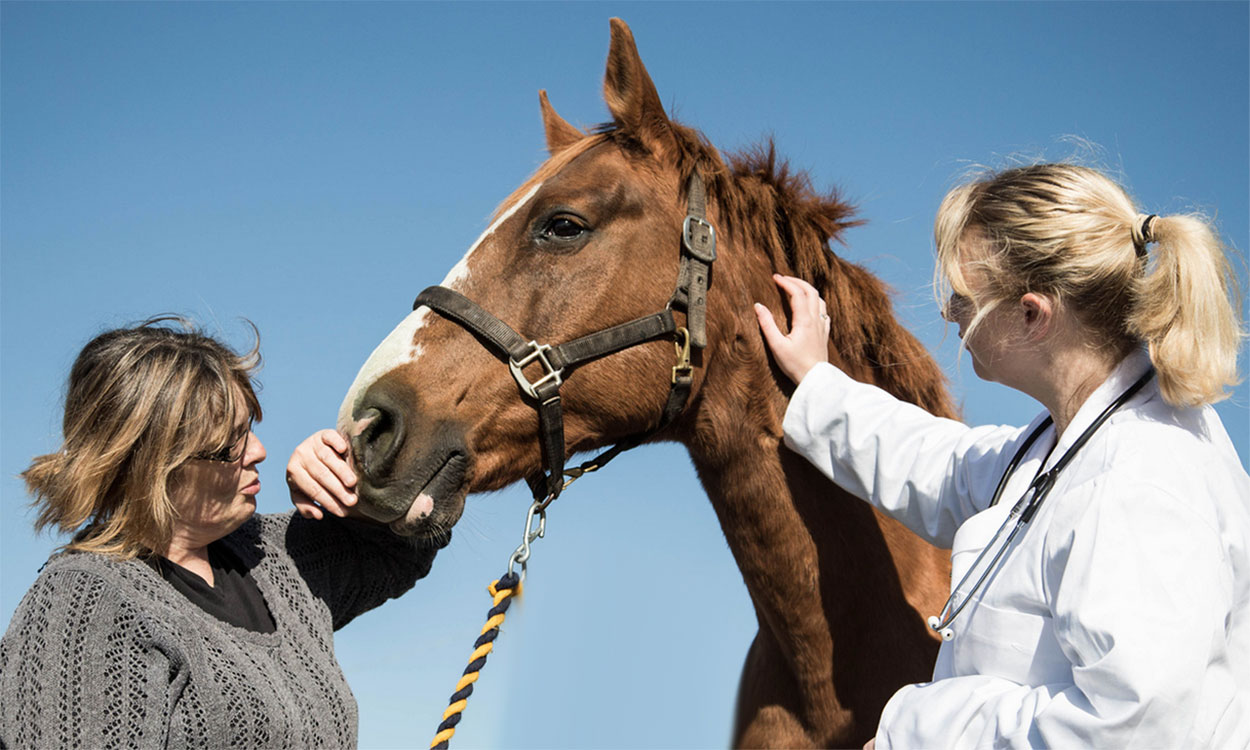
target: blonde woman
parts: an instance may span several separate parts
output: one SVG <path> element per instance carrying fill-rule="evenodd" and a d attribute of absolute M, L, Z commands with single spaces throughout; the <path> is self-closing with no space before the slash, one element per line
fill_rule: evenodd
<path fill-rule="evenodd" d="M 66 398 L 61 451 L 36 458 L 23 475 L 39 509 L 37 525 L 75 534 L 72 541 L 50 559 L 18 608 L 0 645 L 0 747 L 191 747 L 342 748 L 356 745 L 357 707 L 334 656 L 333 632 L 363 612 L 403 593 L 427 573 L 439 544 L 395 536 L 387 528 L 342 517 L 354 502 L 354 478 L 342 456 L 348 447 L 334 431 L 320 431 L 300 445 L 288 466 L 288 483 L 300 513 L 255 516 L 259 464 L 267 453 L 251 426 L 262 414 L 251 380 L 257 350 L 244 357 L 175 319 L 155 319 L 137 327 L 109 331 L 88 342 L 71 369 Z"/>
<path fill-rule="evenodd" d="M 938 288 L 950 293 L 943 315 L 956 324 L 979 376 L 1025 392 L 1045 409 L 1026 427 L 976 427 L 938 418 L 851 379 L 826 361 L 830 319 L 817 292 L 799 279 L 777 278 L 792 302 L 792 329 L 784 335 L 765 307 L 755 306 L 763 334 L 781 370 L 798 384 L 784 420 L 785 442 L 839 483 L 936 544 L 952 549 L 952 595 L 945 609 L 928 620 L 943 640 L 932 682 L 904 687 L 886 704 L 874 742 L 877 748 L 1083 747 L 1249 747 L 1250 735 L 1250 481 L 1212 404 L 1235 382 L 1240 331 L 1231 273 L 1215 233 L 1201 217 L 1141 215 L 1120 187 L 1096 170 L 1058 163 L 1010 169 L 959 187 L 945 197 L 936 220 Z"/>

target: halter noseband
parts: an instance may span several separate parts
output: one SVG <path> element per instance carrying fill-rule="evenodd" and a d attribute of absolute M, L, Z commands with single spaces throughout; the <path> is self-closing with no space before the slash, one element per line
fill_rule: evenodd
<path fill-rule="evenodd" d="M 564 486 L 565 443 L 560 389 L 567 369 L 654 340 L 672 335 L 677 345 L 677 365 L 673 367 L 670 390 L 660 422 L 650 430 L 621 441 L 576 471 L 575 476 L 603 465 L 622 452 L 634 447 L 673 422 L 684 408 L 691 392 L 692 376 L 689 347 L 706 348 L 706 295 L 710 280 L 710 266 L 717 256 L 714 227 L 706 220 L 706 194 L 702 179 L 696 171 L 690 178 L 687 215 L 683 223 L 681 261 L 675 293 L 663 310 L 554 346 L 526 340 L 511 327 L 460 293 L 442 286 L 430 286 L 417 296 L 412 309 L 426 306 L 475 334 L 479 341 L 496 355 L 506 357 L 512 374 L 522 391 L 535 401 L 539 416 L 539 437 L 544 467 L 526 479 L 541 510 L 559 496 Z M 537 361 L 543 373 L 531 382 L 523 370 Z M 675 306 L 686 313 L 686 327 L 679 329 L 672 313 Z"/>

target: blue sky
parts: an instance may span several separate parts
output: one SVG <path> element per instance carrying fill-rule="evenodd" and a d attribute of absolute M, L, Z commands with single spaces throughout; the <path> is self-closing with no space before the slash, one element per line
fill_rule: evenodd
<path fill-rule="evenodd" d="M 32 456 L 57 449 L 63 381 L 76 351 L 96 332 L 162 312 L 189 314 L 239 347 L 248 345 L 244 316 L 258 324 L 264 353 L 262 511 L 287 508 L 281 475 L 286 458 L 304 435 L 332 424 L 340 399 L 369 352 L 407 311 L 417 290 L 440 280 L 484 228 L 491 212 L 545 157 L 536 91 L 545 87 L 564 118 L 585 127 L 607 119 L 600 95 L 610 16 L 626 19 L 667 108 L 728 152 L 768 137 L 821 188 L 838 186 L 869 223 L 852 231 L 841 254 L 874 270 L 896 289 L 898 314 L 938 357 L 969 422 L 1026 423 L 1040 408 L 1026 398 L 977 380 L 929 295 L 932 216 L 944 192 L 969 165 L 1077 156 L 1113 171 L 1149 213 L 1200 209 L 1216 217 L 1246 286 L 1250 109 L 1248 3 L 349 3 L 6 3 L 0 4 L 0 527 L 0 622 L 6 622 L 57 539 L 34 535 L 19 474 Z M 756 625 L 745 589 L 683 450 L 672 445 L 641 448 L 572 488 L 552 507 L 547 538 L 535 543 L 526 598 L 511 614 L 454 742 L 455 747 L 719 747 L 727 743 L 738 672 Z M 453 542 L 414 591 L 340 631 L 337 653 L 358 698 L 364 747 L 426 747 L 490 603 L 484 586 L 502 572 L 520 534 L 529 493 L 516 487 L 470 500 Z M 1244 462 L 1250 441 L 1250 393 L 1243 384 L 1219 410 Z"/>

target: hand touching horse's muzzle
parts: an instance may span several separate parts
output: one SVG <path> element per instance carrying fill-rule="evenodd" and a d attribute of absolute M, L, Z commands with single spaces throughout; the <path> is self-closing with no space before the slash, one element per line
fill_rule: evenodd
<path fill-rule="evenodd" d="M 390 524 L 398 534 L 435 534 L 450 529 L 461 515 L 467 488 L 466 479 L 470 462 L 462 428 L 450 422 L 437 422 L 423 416 L 418 399 L 410 389 L 390 387 L 385 377 L 370 387 L 353 412 L 350 438 L 355 469 L 358 475 L 359 512 L 373 519 Z"/>

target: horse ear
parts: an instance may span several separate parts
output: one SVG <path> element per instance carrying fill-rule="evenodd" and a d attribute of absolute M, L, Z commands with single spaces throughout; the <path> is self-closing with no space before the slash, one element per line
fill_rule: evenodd
<path fill-rule="evenodd" d="M 627 24 L 617 18 L 611 18 L 611 39 L 604 84 L 604 99 L 619 128 L 650 145 L 666 145 L 673 143 L 673 134 L 656 89 L 639 56 L 632 33 Z"/>
<path fill-rule="evenodd" d="M 560 117 L 551 105 L 545 90 L 539 90 L 540 105 L 546 138 L 548 152 L 553 155 L 585 137 L 581 131 Z"/>

